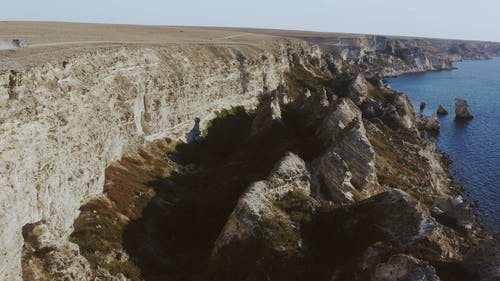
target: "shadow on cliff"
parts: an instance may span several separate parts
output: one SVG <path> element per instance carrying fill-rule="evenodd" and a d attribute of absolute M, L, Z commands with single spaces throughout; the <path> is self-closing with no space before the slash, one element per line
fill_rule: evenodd
<path fill-rule="evenodd" d="M 209 258 L 215 241 L 240 196 L 251 182 L 265 179 L 276 162 L 288 151 L 292 151 L 306 160 L 311 160 L 323 150 L 322 146 L 314 137 L 314 126 L 305 126 L 303 117 L 290 111 L 284 113 L 283 118 L 287 126 L 278 126 L 256 137 L 248 139 L 254 115 L 241 108 L 235 108 L 217 113 L 218 117 L 209 123 L 202 142 L 178 145 L 175 152 L 167 156 L 180 165 L 181 169 L 170 177 L 156 180 L 148 184 L 157 192 L 145 209 L 140 219 L 130 222 L 125 230 L 123 240 L 132 261 L 139 266 L 145 280 L 210 280 Z"/>

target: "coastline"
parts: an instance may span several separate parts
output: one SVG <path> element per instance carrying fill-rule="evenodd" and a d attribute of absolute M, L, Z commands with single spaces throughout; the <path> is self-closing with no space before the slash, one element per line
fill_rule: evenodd
<path fill-rule="evenodd" d="M 428 137 L 429 141 L 432 141 L 436 146 L 436 153 L 439 153 L 443 159 L 442 163 L 449 177 L 453 179 L 452 184 L 460 188 L 461 190 L 460 194 L 464 200 L 470 203 L 474 210 L 474 215 L 478 225 L 481 229 L 492 235 L 499 231 L 498 227 L 495 227 L 495 223 L 487 222 L 485 220 L 488 216 L 479 212 L 479 208 L 482 204 L 480 199 L 473 197 L 471 187 L 466 187 L 466 183 L 459 179 L 464 177 L 463 170 L 461 174 L 461 169 L 452 169 L 453 161 L 452 159 L 453 151 L 447 151 L 443 148 L 438 148 L 437 145 L 438 136 L 434 137 Z M 384 77 L 384 85 L 385 84 L 392 86 L 390 82 L 386 79 L 397 78 L 404 76 L 409 76 L 427 73 L 446 71 L 450 71 L 460 69 L 454 64 L 458 62 L 477 61 L 486 61 L 500 58 L 500 56 L 491 56 L 487 58 L 468 58 L 455 61 L 452 69 L 442 69 L 414 72 L 410 72 L 395 76 Z M 406 92 L 396 88 L 391 89 L 405 94 Z M 412 100 L 413 104 L 418 104 L 419 100 Z M 423 119 L 427 117 L 421 114 L 420 114 Z M 427 103 L 428 101 L 423 97 L 422 99 Z M 453 114 L 450 110 L 450 115 Z"/>

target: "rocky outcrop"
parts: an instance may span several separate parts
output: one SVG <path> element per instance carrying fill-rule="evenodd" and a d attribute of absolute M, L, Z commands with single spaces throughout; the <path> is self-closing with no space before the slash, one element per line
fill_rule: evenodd
<path fill-rule="evenodd" d="M 376 270 L 371 279 L 373 281 L 411 281 L 415 280 L 428 281 L 438 281 L 441 279 L 437 276 L 435 268 L 430 265 L 426 262 L 422 261 L 410 256 L 404 255 L 396 255 L 389 258 L 389 259 L 386 263 L 382 263 L 377 266 Z"/>
<path fill-rule="evenodd" d="M 213 255 L 217 255 L 221 249 L 233 243 L 242 242 L 253 239 L 273 239 L 272 234 L 271 237 L 260 237 L 263 230 L 272 228 L 271 225 L 283 223 L 287 227 L 286 232 L 294 232 L 293 224 L 283 211 L 279 210 L 279 206 L 276 202 L 282 200 L 286 196 L 295 192 L 308 196 L 311 192 L 311 176 L 304 161 L 294 154 L 289 153 L 278 162 L 266 180 L 256 182 L 250 185 L 247 190 L 239 199 L 237 205 L 228 220 L 217 240 L 215 244 Z M 288 246 L 283 244 L 275 247 L 283 247 Z M 296 244 L 291 247 L 299 247 Z"/>
<path fill-rule="evenodd" d="M 361 110 L 349 99 L 345 98 L 341 99 L 333 104 L 328 113 L 319 126 L 316 133 L 320 139 L 321 139 L 328 145 L 335 143 L 340 136 L 341 132 L 350 124 L 354 121 L 361 119 Z"/>
<path fill-rule="evenodd" d="M 440 123 L 435 113 L 426 121 L 424 126 L 427 131 L 434 132 L 439 132 L 440 130 Z"/>
<path fill-rule="evenodd" d="M 448 113 L 447 109 L 442 105 L 439 105 L 439 106 L 436 113 L 438 114 L 436 115 L 447 115 Z"/>
<path fill-rule="evenodd" d="M 320 157 L 313 163 L 316 172 L 315 176 L 323 186 L 325 186 L 328 192 L 328 198 L 335 203 L 342 203 L 340 204 L 352 203 L 358 200 L 362 197 L 360 192 L 355 188 L 351 182 L 352 178 L 352 173 L 350 172 L 348 164 L 343 160 L 341 156 L 332 149 L 330 149 Z"/>
<path fill-rule="evenodd" d="M 455 238 L 448 235 L 443 228 L 431 215 L 427 207 L 403 191 L 396 189 L 391 190 L 371 197 L 352 206 L 339 211 L 338 216 L 344 218 L 339 224 L 347 227 L 345 231 L 361 239 L 376 239 L 381 242 L 386 241 L 396 241 L 400 251 L 416 255 L 416 257 L 427 260 L 435 260 L 446 261 L 459 258 Z M 362 233 L 368 229 L 373 229 L 372 233 Z M 427 250 L 432 248 L 432 252 Z"/>
<path fill-rule="evenodd" d="M 261 98 L 261 106 L 257 114 L 252 123 L 251 135 L 256 135 L 261 132 L 271 129 L 277 125 L 282 125 L 282 118 L 281 114 L 280 103 L 277 97 L 273 95 L 266 95 Z"/>
<path fill-rule="evenodd" d="M 468 104 L 467 101 L 459 98 L 456 98 L 455 101 L 455 115 L 456 120 L 468 120 L 473 118 L 473 116 L 471 112 Z"/>
<path fill-rule="evenodd" d="M 21 280 L 21 250 L 24 243 L 21 230 L 24 225 L 39 222 L 47 226 L 55 245 L 64 245 L 82 204 L 102 193 L 105 168 L 124 154 L 156 139 L 167 137 L 182 139 L 195 123 L 195 118 L 200 118 L 200 128 L 215 116 L 216 111 L 233 106 L 253 107 L 263 89 L 276 89 L 283 81 L 284 72 L 290 69 L 290 59 L 305 61 L 319 54 L 317 49 L 303 42 L 277 40 L 262 48 L 203 46 L 198 45 L 142 48 L 112 47 L 79 55 L 64 63 L 49 63 L 33 67 L 17 73 L 0 73 L 0 186 L 4 187 L 0 195 L 0 239 L 5 242 L 0 248 L 0 279 Z M 294 50 L 295 56 L 291 56 L 289 50 Z"/>
<path fill-rule="evenodd" d="M 361 106 L 365 101 L 367 99 L 368 93 L 368 82 L 365 77 L 363 73 L 359 73 L 354 80 L 350 85 L 348 89 L 348 96 L 357 106 Z"/>
<path fill-rule="evenodd" d="M 408 129 L 415 128 L 416 122 L 418 119 L 416 112 L 411 102 L 407 96 L 400 94 L 393 94 L 391 98 L 392 98 L 392 102 L 388 104 L 384 107 L 384 113 L 382 119 L 392 126 Z"/>
<path fill-rule="evenodd" d="M 378 188 L 378 184 L 375 167 L 375 153 L 371 144 L 367 138 L 366 133 L 359 108 L 349 99 L 344 98 L 340 100 L 334 105 L 317 130 L 317 135 L 331 148 L 317 161 L 318 167 L 318 177 L 327 185 L 329 190 L 338 190 L 342 195 L 329 192 L 334 198 L 343 197 L 340 201 L 352 201 L 355 194 L 359 198 L 361 194 L 368 196 L 374 194 Z M 347 178 L 358 191 L 352 193 L 351 185 L 347 184 Z M 347 164 L 349 174 L 345 169 Z M 331 169 L 334 164 L 336 169 Z M 338 173 L 336 176 L 331 173 Z"/>

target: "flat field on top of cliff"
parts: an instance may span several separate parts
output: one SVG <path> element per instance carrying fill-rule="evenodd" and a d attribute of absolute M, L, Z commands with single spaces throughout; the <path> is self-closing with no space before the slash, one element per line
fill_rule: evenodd
<path fill-rule="evenodd" d="M 324 46 L 348 45 L 353 46 L 370 44 L 374 36 L 359 34 L 349 34 L 345 33 L 266 29 L 215 27 L 157 26 L 105 24 L 52 22 L 34 22 L 0 21 L 0 42 L 9 42 L 14 38 L 23 38 L 28 40 L 30 47 L 7 50 L 0 50 L 0 70 L 20 70 L 30 66 L 54 60 L 60 60 L 73 55 L 98 48 L 108 48 L 124 46 L 150 47 L 171 45 L 196 44 L 206 44 L 236 46 L 254 46 L 264 48 L 277 39 L 281 37 L 297 38 Z M 431 39 L 419 38 L 418 42 L 427 44 L 427 49 L 432 50 L 431 46 L 438 47 L 447 46 L 451 41 L 462 42 L 467 41 L 440 39 Z M 410 37 L 384 36 L 393 39 L 410 40 L 418 38 Z"/>
<path fill-rule="evenodd" d="M 60 59 L 77 53 L 91 50 L 97 48 L 102 48 L 122 46 L 159 46 L 171 44 L 204 44 L 227 45 L 252 45 L 263 47 L 268 43 L 274 41 L 273 36 L 230 29 L 189 27 L 124 25 L 108 24 L 74 23 L 52 22 L 19 22 L 1 21 L 0 26 L 0 41 L 9 42 L 14 38 L 23 38 L 28 40 L 29 44 L 28 48 L 20 48 L 0 51 L 0 69 L 21 69 L 27 66 L 42 63 L 56 58 Z"/>

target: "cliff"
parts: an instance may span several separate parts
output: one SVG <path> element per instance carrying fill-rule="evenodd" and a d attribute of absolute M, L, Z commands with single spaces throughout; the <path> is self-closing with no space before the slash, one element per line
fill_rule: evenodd
<path fill-rule="evenodd" d="M 485 55 L 495 55 L 494 45 L 481 45 L 469 52 L 469 44 L 453 54 L 448 43 L 405 41 L 372 37 L 358 41 L 340 40 L 340 46 L 322 42 L 322 47 L 303 40 L 216 29 L 151 27 L 160 39 L 144 42 L 143 28 L 110 26 L 110 39 L 99 42 L 101 26 L 81 25 L 87 40 L 49 43 L 34 41 L 33 48 L 2 52 L 0 72 L 0 207 L 0 278 L 7 280 L 249 280 L 282 280 L 312 278 L 316 280 L 387 280 L 395 267 L 406 272 L 424 272 L 428 280 L 489 277 L 487 268 L 475 266 L 476 261 L 493 255 L 480 247 L 494 240 L 476 223 L 469 205 L 459 200 L 459 191 L 446 171 L 443 158 L 420 132 L 423 122 L 407 97 L 384 87 L 378 76 L 445 68 L 452 60 L 472 58 L 484 49 Z M 59 38 L 49 24 L 47 38 Z M 120 30 L 127 34 L 127 40 L 116 37 Z M 73 27 L 59 31 L 72 33 Z M 476 251 L 466 251 L 479 243 Z M 29 30 L 30 24 L 19 27 Z"/>
<path fill-rule="evenodd" d="M 283 73 L 289 69 L 291 50 L 303 53 L 303 57 L 314 56 L 314 49 L 306 44 L 283 40 L 272 43 L 268 48 L 250 47 L 192 46 L 153 48 L 122 47 L 96 50 L 58 63 L 47 63 L 21 71 L 9 71 L 1 73 L 0 150 L 1 221 L 0 238 L 3 242 L 0 255 L 0 275 L 6 280 L 21 280 L 21 250 L 23 246 L 23 229 L 31 225 L 44 229 L 44 246 L 60 246 L 66 242 L 81 204 L 102 193 L 106 168 L 129 151 L 135 150 L 148 142 L 165 137 L 183 139 L 195 123 L 195 118 L 201 118 L 201 126 L 215 117 L 214 112 L 233 106 L 253 107 L 264 89 L 276 89 L 284 80 Z"/>
<path fill-rule="evenodd" d="M 247 29 L 243 31 L 297 38 L 321 46 L 324 51 L 333 55 L 329 59 L 335 62 L 339 67 L 339 73 L 354 73 L 365 70 L 384 76 L 396 76 L 409 73 L 453 69 L 453 62 L 472 59 L 486 59 L 500 55 L 500 43 L 492 42 L 412 37 L 356 34 L 279 30 Z"/>

